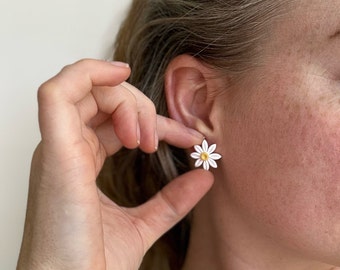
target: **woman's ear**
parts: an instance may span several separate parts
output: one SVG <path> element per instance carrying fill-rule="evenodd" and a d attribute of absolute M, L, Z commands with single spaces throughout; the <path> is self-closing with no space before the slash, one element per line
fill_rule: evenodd
<path fill-rule="evenodd" d="M 210 137 L 218 120 L 212 117 L 214 108 L 215 99 L 221 88 L 217 72 L 199 60 L 189 55 L 180 55 L 173 59 L 168 66 L 165 76 L 165 90 L 170 117 L 180 122 L 189 127 L 197 130 L 207 137 Z"/>

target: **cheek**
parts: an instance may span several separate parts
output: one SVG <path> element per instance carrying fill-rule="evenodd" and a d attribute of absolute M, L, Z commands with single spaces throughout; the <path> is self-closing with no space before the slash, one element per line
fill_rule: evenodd
<path fill-rule="evenodd" d="M 305 91 L 299 89 L 299 94 L 283 86 L 273 89 L 269 87 L 254 92 L 247 102 L 245 112 L 241 120 L 236 116 L 229 120 L 235 132 L 226 132 L 227 139 L 233 142 L 226 152 L 224 161 L 228 180 L 225 187 L 233 201 L 244 214 L 248 221 L 262 229 L 264 233 L 280 239 L 288 245 L 301 249 L 306 245 L 320 249 L 320 238 L 325 240 L 327 249 L 334 249 L 335 244 L 340 251 L 340 121 L 339 108 L 331 108 L 318 98 L 310 96 L 308 86 Z"/>

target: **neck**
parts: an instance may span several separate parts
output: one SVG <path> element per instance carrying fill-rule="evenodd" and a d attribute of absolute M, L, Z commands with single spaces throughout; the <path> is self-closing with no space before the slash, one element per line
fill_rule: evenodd
<path fill-rule="evenodd" d="M 184 265 L 183 270 L 201 270 L 205 269 L 218 270 L 269 270 L 273 269 L 280 270 L 340 270 L 331 266 L 313 261 L 297 255 L 297 252 L 282 247 L 274 241 L 271 237 L 266 235 L 252 227 L 249 223 L 241 218 L 231 202 L 225 198 L 229 197 L 220 190 L 224 190 L 216 184 L 209 193 L 195 208 L 193 215 L 191 238 L 186 260 Z M 215 183 L 219 183 L 218 179 Z"/>

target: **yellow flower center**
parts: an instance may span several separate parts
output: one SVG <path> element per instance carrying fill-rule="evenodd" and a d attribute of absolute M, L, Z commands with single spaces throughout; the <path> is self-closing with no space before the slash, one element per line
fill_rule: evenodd
<path fill-rule="evenodd" d="M 203 152 L 202 154 L 201 152 L 200 158 L 201 160 L 206 161 L 209 159 L 209 154 L 205 152 Z"/>

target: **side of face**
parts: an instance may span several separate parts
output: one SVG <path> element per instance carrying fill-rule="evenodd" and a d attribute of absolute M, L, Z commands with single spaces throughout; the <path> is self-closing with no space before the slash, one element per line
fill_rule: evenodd
<path fill-rule="evenodd" d="M 340 1 L 306 0 L 297 0 L 295 9 L 284 16 L 265 49 L 264 62 L 262 66 L 249 72 L 245 79 L 235 85 L 216 106 L 224 109 L 219 112 L 220 134 L 216 139 L 222 154 L 224 182 L 215 184 L 229 194 L 230 201 L 240 212 L 248 222 L 259 228 L 260 233 L 279 241 L 282 245 L 316 259 L 340 265 L 339 253 L 340 249 L 340 35 L 333 36 L 340 28 Z"/>

